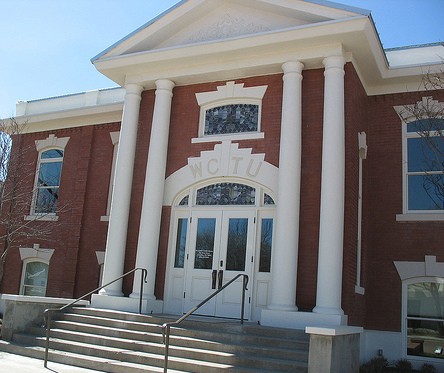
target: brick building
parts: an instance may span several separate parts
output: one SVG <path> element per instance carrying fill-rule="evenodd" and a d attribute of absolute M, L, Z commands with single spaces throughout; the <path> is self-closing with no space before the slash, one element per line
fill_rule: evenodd
<path fill-rule="evenodd" d="M 79 296 L 137 266 L 149 270 L 143 297 L 144 312 L 182 314 L 239 273 L 249 274 L 247 318 L 265 325 L 303 329 L 308 326 L 363 326 L 361 353 L 363 361 L 377 355 L 379 349 L 390 359 L 406 358 L 443 364 L 444 279 L 442 166 L 444 146 L 440 134 L 444 121 L 434 119 L 426 137 L 437 140 L 436 151 L 424 150 L 425 138 L 418 129 L 422 121 L 404 114 L 410 105 L 431 106 L 442 110 L 444 90 L 427 90 L 420 84 L 425 71 L 439 71 L 444 53 L 444 46 L 437 44 L 383 51 L 370 12 L 324 1 L 183 1 L 91 60 L 99 71 L 122 87 L 17 104 L 17 118 L 27 120 L 26 132 L 14 141 L 14 152 L 23 156 L 23 176 L 22 188 L 32 197 L 26 219 L 31 224 L 55 224 L 51 240 L 22 240 L 8 256 L 2 293 L 72 298 Z M 92 297 L 92 306 L 133 311 L 138 303 L 140 272 L 133 277 L 112 284 Z M 199 311 L 203 315 L 237 318 L 241 284 L 237 284 Z M 431 175 L 437 184 L 430 186 Z"/>

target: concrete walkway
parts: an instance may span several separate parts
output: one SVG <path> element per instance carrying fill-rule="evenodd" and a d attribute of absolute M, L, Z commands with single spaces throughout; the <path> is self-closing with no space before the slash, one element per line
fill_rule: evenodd
<path fill-rule="evenodd" d="M 82 372 L 87 373 L 93 373 L 98 371 L 61 364 L 48 361 L 48 368 L 44 368 L 43 364 L 44 364 L 43 360 L 23 356 L 0 351 L 0 372 L 5 373 L 55 373 L 78 373 Z"/>

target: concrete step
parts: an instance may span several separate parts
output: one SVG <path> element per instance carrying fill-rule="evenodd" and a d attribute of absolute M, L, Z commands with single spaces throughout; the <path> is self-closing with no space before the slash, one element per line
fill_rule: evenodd
<path fill-rule="evenodd" d="M 51 371 L 51 363 L 58 363 L 72 366 L 76 366 L 97 371 L 112 373 L 137 373 L 158 372 L 162 372 L 165 370 L 159 367 L 147 365 L 143 365 L 119 361 L 119 360 L 99 358 L 95 356 L 71 353 L 63 351 L 50 350 L 49 355 L 48 367 Z M 0 350 L 14 354 L 36 358 L 42 360 L 42 367 L 44 364 L 44 348 L 37 346 L 25 346 L 0 340 Z M 185 373 L 185 371 L 171 369 L 167 369 L 169 373 Z"/>
<path fill-rule="evenodd" d="M 171 328 L 169 359 L 169 371 L 198 372 L 217 372 L 228 370 L 232 372 L 284 372 L 307 373 L 309 337 L 301 332 L 285 329 L 263 327 L 252 323 L 241 325 L 238 321 L 193 317 L 179 325 Z M 67 313 L 55 316 L 51 324 L 50 361 L 63 362 L 56 359 L 74 362 L 71 364 L 111 372 L 120 372 L 120 367 L 128 363 L 127 370 L 132 363 L 131 372 L 162 371 L 164 360 L 164 349 L 161 324 L 177 318 L 163 315 L 144 315 L 87 308 L 74 308 Z M 33 327 L 27 333 L 15 334 L 13 340 L 14 345 L 28 346 L 23 352 L 41 353 L 45 345 L 45 329 Z M 97 358 L 97 364 L 90 361 Z"/>
<path fill-rule="evenodd" d="M 149 360 L 153 365 L 158 365 L 153 363 L 153 354 L 158 356 L 163 365 L 164 345 L 160 344 L 118 339 L 84 333 L 74 333 L 56 330 L 51 332 L 50 348 L 53 349 L 76 353 L 88 353 L 105 358 L 112 358 L 115 353 L 122 354 L 128 350 L 130 354 L 124 357 L 126 361 L 134 362 L 134 357 L 130 352 L 146 353 Z M 298 367 L 305 367 L 306 365 L 303 361 L 304 356 L 300 356 L 301 360 L 293 359 L 277 359 L 269 356 L 269 354 L 254 354 L 240 353 L 238 350 L 231 353 L 221 351 L 171 345 L 169 351 L 170 359 L 176 358 L 174 357 L 200 361 L 200 365 L 207 363 L 233 367 L 248 367 L 262 370 L 266 369 L 274 371 L 284 371 L 291 370 Z M 45 338 L 32 336 L 28 334 L 18 334 L 14 336 L 14 342 L 25 345 L 34 344 L 43 347 L 45 346 Z M 201 368 L 203 372 L 206 368 Z"/>
<path fill-rule="evenodd" d="M 256 324 L 246 324 L 242 325 L 236 322 L 223 320 L 211 319 L 206 318 L 206 321 L 194 320 L 186 320 L 178 326 L 171 328 L 171 334 L 177 336 L 200 338 L 213 341 L 246 345 L 251 346 L 261 346 L 265 345 L 295 350 L 308 350 L 308 337 L 304 332 L 279 328 L 272 328 L 260 326 Z M 127 330 L 138 331 L 144 333 L 151 333 L 155 334 L 161 331 L 160 326 L 164 321 L 172 319 L 129 314 L 128 317 L 132 320 L 124 321 L 120 318 L 116 320 L 110 317 L 110 312 L 97 311 L 85 309 L 88 313 L 87 315 L 80 314 L 78 309 L 76 314 L 68 313 L 63 316 L 63 321 L 68 321 L 80 324 L 100 325 L 110 328 L 122 329 L 123 327 Z M 63 323 L 54 321 L 54 327 L 57 327 Z M 126 317 L 121 313 L 117 313 L 121 317 Z"/>
<path fill-rule="evenodd" d="M 158 354 L 163 354 L 164 348 L 162 336 L 145 333 L 140 333 L 118 329 L 114 329 L 108 328 L 104 330 L 99 327 L 77 324 L 78 327 L 72 330 L 65 326 L 59 329 L 51 329 L 51 337 L 56 338 L 74 341 L 100 344 L 129 349 L 142 349 L 149 348 L 153 351 L 156 350 Z M 307 349 L 292 350 L 277 348 L 272 345 L 262 346 L 250 346 L 242 344 L 229 344 L 216 342 L 199 338 L 195 338 L 171 335 L 170 340 L 172 347 L 169 353 L 173 356 L 180 356 L 180 347 L 199 350 L 210 351 L 217 351 L 228 354 L 234 354 L 242 356 L 265 356 L 269 358 L 299 361 L 305 361 L 307 357 Z M 45 330 L 38 328 L 34 328 L 30 331 L 32 335 L 45 337 Z M 179 347 L 177 355 L 175 347 Z M 74 325 L 69 324 L 70 328 Z"/>

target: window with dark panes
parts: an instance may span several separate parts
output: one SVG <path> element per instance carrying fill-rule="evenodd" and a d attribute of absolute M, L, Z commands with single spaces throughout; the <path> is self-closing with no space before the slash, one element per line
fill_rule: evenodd
<path fill-rule="evenodd" d="M 63 150 L 59 149 L 52 149 L 41 152 L 40 154 L 35 191 L 34 214 L 53 214 L 56 212 L 59 196 L 60 181 L 64 154 Z"/>
<path fill-rule="evenodd" d="M 444 119 L 422 119 L 407 124 L 406 140 L 407 154 L 406 183 L 407 188 L 407 211 L 444 211 L 444 136 L 443 132 L 444 128 Z"/>

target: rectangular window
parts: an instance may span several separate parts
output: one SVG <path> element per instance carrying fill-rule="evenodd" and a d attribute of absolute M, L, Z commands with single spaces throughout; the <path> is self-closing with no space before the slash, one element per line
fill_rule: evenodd
<path fill-rule="evenodd" d="M 237 134 L 235 133 L 258 132 L 259 114 L 259 105 L 253 104 L 230 104 L 211 108 L 206 110 L 205 115 L 205 124 L 204 135 Z"/>
<path fill-rule="evenodd" d="M 415 121 L 408 124 L 405 133 L 405 143 L 406 151 L 405 158 L 406 162 L 405 173 L 406 195 L 407 193 L 406 206 L 407 212 L 444 212 L 444 136 L 443 132 L 444 128 L 444 119 L 426 119 Z"/>

